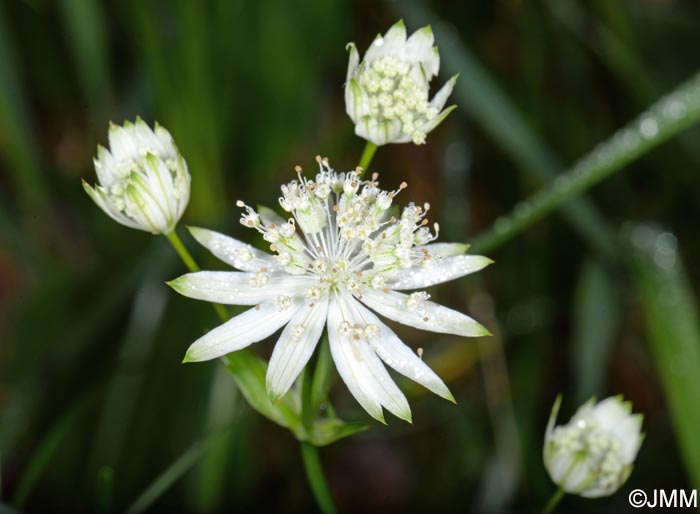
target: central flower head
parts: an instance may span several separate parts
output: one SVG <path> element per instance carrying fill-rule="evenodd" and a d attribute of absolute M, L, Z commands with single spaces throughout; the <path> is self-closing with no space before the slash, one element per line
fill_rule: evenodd
<path fill-rule="evenodd" d="M 339 174 L 330 168 L 327 161 L 318 157 L 319 171 L 313 181 L 301 175 L 301 168 L 297 167 L 298 178 L 281 187 L 283 195 L 279 199 L 280 206 L 292 216 L 285 220 L 269 209 L 261 208 L 259 212 L 239 201 L 238 205 L 246 209 L 241 218 L 241 225 L 258 230 L 276 256 L 275 260 L 288 274 L 313 276 L 319 281 L 307 291 L 309 298 L 332 291 L 343 291 L 355 294 L 365 288 L 382 289 L 388 281 L 401 270 L 424 264 L 434 257 L 425 246 L 437 237 L 438 225 L 434 223 L 435 234 L 431 233 L 425 217 L 431 207 L 427 203 L 422 206 L 408 204 L 399 218 L 391 215 L 393 199 L 407 185 L 403 182 L 397 190 L 383 191 L 377 182 L 378 174 L 373 174 L 370 180 L 362 180 L 361 170 Z M 263 272 L 253 279 L 261 283 L 265 280 Z"/>
<path fill-rule="evenodd" d="M 219 233 L 197 228 L 190 229 L 196 239 L 214 254 L 242 272 L 196 272 L 179 278 L 169 284 L 186 296 L 219 303 L 255 306 L 193 342 L 184 360 L 189 361 L 208 360 L 245 347 L 283 329 L 269 362 L 266 385 L 273 400 L 286 394 L 310 358 L 326 325 L 331 352 L 338 371 L 355 398 L 371 416 L 383 421 L 383 407 L 403 419 L 410 420 L 409 403 L 388 374 L 384 363 L 448 400 L 453 398 L 443 381 L 369 309 L 398 322 L 415 328 L 464 336 L 488 335 L 489 331 L 468 316 L 429 301 L 430 295 L 421 289 L 480 270 L 493 261 L 482 256 L 463 255 L 468 245 L 433 242 L 439 229 L 435 224 L 431 232 L 426 216 L 431 206 L 410 204 L 399 213 L 392 206 L 395 196 L 407 187 L 404 182 L 395 190 L 381 190 L 376 173 L 368 179 L 361 178 L 362 170 L 340 173 L 334 171 L 325 159 L 316 158 L 320 168 L 312 179 L 303 177 L 301 167 L 296 168 L 297 178 L 281 187 L 280 207 L 287 213 L 286 219 L 265 206 L 254 209 L 240 201 L 242 225 L 260 232 L 273 255 Z M 418 290 L 405 295 L 398 290 Z"/>

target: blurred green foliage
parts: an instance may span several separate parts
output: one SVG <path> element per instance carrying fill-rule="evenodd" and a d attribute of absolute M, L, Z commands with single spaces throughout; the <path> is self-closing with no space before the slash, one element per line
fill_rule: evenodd
<path fill-rule="evenodd" d="M 186 348 L 201 332 L 218 324 L 208 306 L 173 295 L 163 283 L 184 271 L 166 241 L 113 224 L 82 192 L 80 177 L 92 181 L 95 144 L 106 144 L 107 123 L 143 116 L 170 129 L 192 172 L 193 196 L 184 221 L 249 237 L 237 225 L 236 198 L 272 206 L 295 163 L 312 169 L 315 154 L 328 155 L 337 169 L 355 167 L 362 148 L 344 111 L 342 88 L 346 62 L 345 43 L 354 39 L 362 49 L 400 15 L 412 29 L 432 22 L 442 54 L 443 77 L 462 72 L 454 98 L 460 108 L 428 138 L 427 146 L 397 145 L 380 149 L 374 162 L 384 184 L 410 183 L 404 201 L 431 201 L 446 240 L 470 241 L 653 102 L 699 69 L 700 6 L 690 1 L 621 1 L 375 2 L 187 1 L 12 0 L 0 3 L 0 409 L 0 510 L 10 505 L 19 512 L 226 512 L 256 508 L 305 513 L 314 508 L 295 441 L 287 432 L 250 411 L 220 364 L 179 365 Z M 414 407 L 413 426 L 395 420 L 323 449 L 324 468 L 340 511 L 422 512 L 428 510 L 524 512 L 542 506 L 553 489 L 540 462 L 543 431 L 554 396 L 563 391 L 565 414 L 590 395 L 624 394 L 645 417 L 646 439 L 632 477 L 619 495 L 595 502 L 567 497 L 563 509 L 579 512 L 618 512 L 627 508 L 626 490 L 698 486 L 697 420 L 698 364 L 697 287 L 700 136 L 695 128 L 640 159 L 548 218 L 488 253 L 497 263 L 484 273 L 437 289 L 439 301 L 472 313 L 497 335 L 490 341 L 469 341 L 396 328 L 409 345 L 425 348 L 425 358 L 447 380 L 459 403 L 456 407 L 403 383 Z M 330 392 L 343 419 L 369 422 L 335 376 Z M 618 235 L 622 220 L 661 223 L 663 230 L 636 227 L 649 237 L 637 245 Z M 224 268 L 189 240 L 185 241 L 205 268 Z M 673 263 L 658 256 L 674 240 Z M 271 344 L 261 342 L 254 351 L 268 358 Z"/>

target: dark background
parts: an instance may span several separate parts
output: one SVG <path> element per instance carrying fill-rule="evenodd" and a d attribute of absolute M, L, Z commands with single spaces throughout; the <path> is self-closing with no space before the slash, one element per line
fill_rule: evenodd
<path fill-rule="evenodd" d="M 438 86 L 456 71 L 462 73 L 452 100 L 460 107 L 420 145 L 391 145 L 380 148 L 373 164 L 386 188 L 408 181 L 400 203 L 430 201 L 444 241 L 470 241 L 656 99 L 698 71 L 700 40 L 700 3 L 675 0 L 575 0 L 462 2 L 194 1 L 9 0 L 0 2 L 0 423 L 1 501 L 21 512 L 122 512 L 156 481 L 149 512 L 312 511 L 314 507 L 294 437 L 250 410 L 216 362 L 181 366 L 185 349 L 202 331 L 218 323 L 207 305 L 175 295 L 164 282 L 185 272 L 165 239 L 116 225 L 91 202 L 80 186 L 81 177 L 93 183 L 95 145 L 107 143 L 107 121 L 157 120 L 171 131 L 192 173 L 192 200 L 182 221 L 224 231 L 249 241 L 252 234 L 239 226 L 235 200 L 276 206 L 279 184 L 291 178 L 295 163 L 313 170 L 315 154 L 327 155 L 337 170 L 355 168 L 364 142 L 355 137 L 343 101 L 347 41 L 356 41 L 360 51 L 401 16 L 411 31 L 432 22 L 443 61 Z M 478 274 L 435 289 L 439 302 L 471 313 L 497 335 L 482 341 L 397 329 L 407 344 L 425 349 L 424 357 L 446 381 L 457 398 L 457 407 L 402 381 L 414 411 L 412 426 L 396 419 L 321 450 L 334 497 L 342 512 L 537 512 L 554 490 L 540 460 L 544 427 L 556 394 L 564 393 L 563 420 L 591 395 L 624 394 L 645 417 L 646 439 L 630 480 L 615 497 L 598 500 L 565 498 L 563 512 L 625 512 L 630 489 L 690 488 L 687 453 L 675 434 L 688 420 L 669 413 L 665 372 L 649 344 L 654 321 L 661 332 L 678 322 L 672 318 L 650 319 L 653 301 L 617 251 L 607 256 L 572 222 L 555 213 L 488 253 L 497 263 Z M 624 240 L 627 220 L 655 223 L 663 235 L 656 244 L 678 249 L 674 287 L 691 294 L 699 273 L 698 215 L 700 148 L 697 134 L 689 133 L 641 158 L 587 194 L 586 200 L 615 237 Z M 370 422 L 336 375 L 332 397 L 343 418 Z M 206 269 L 225 269 L 182 231 L 186 243 Z M 678 311 L 690 325 L 698 323 L 691 295 L 689 316 Z M 271 340 L 254 346 L 261 356 L 270 356 Z M 682 366 L 683 351 L 667 355 Z"/>

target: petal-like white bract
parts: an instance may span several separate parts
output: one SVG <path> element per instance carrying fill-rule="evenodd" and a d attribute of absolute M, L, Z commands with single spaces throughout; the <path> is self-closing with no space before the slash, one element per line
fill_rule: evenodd
<path fill-rule="evenodd" d="M 258 272 L 265 270 L 272 272 L 280 271 L 281 268 L 276 264 L 274 257 L 247 244 L 225 235 L 214 231 L 197 227 L 188 227 L 191 234 L 199 243 L 208 249 L 211 253 L 224 262 L 239 270 L 250 272 Z"/>
<path fill-rule="evenodd" d="M 377 326 L 379 330 L 377 334 L 367 338 L 369 345 L 386 364 L 408 378 L 422 385 L 434 393 L 454 403 L 454 397 L 444 383 L 423 361 L 414 351 L 401 341 L 395 333 L 380 320 L 377 316 L 354 300 L 352 300 L 352 307 L 355 311 L 356 318 L 365 326 Z"/>
<path fill-rule="evenodd" d="M 364 339 L 348 331 L 346 327 L 353 327 L 357 322 L 351 309 L 346 305 L 345 300 L 336 295 L 331 300 L 328 313 L 328 330 L 331 353 L 339 373 L 353 395 L 369 414 L 383 423 L 382 405 L 399 418 L 411 421 L 410 408 L 404 396 L 393 381 L 375 354 Z"/>
<path fill-rule="evenodd" d="M 184 296 L 216 303 L 235 305 L 254 305 L 283 296 L 295 297 L 302 295 L 307 288 L 313 286 L 316 282 L 312 277 L 292 275 L 281 273 L 272 274 L 217 271 L 201 271 L 193 273 L 186 274 L 168 283 L 171 287 Z"/>
<path fill-rule="evenodd" d="M 244 348 L 269 336 L 287 323 L 299 309 L 303 302 L 298 298 L 291 298 L 288 305 L 280 305 L 280 302 L 274 300 L 265 302 L 250 309 L 219 326 L 198 339 L 189 348 L 183 362 L 205 361 L 220 357 L 228 353 Z"/>
<path fill-rule="evenodd" d="M 409 62 L 430 62 L 433 58 L 433 50 L 434 38 L 432 30 L 430 26 L 426 26 L 416 31 L 409 37 L 404 46 L 400 49 L 403 59 Z M 436 73 L 432 73 L 432 67 L 431 67 L 429 79 Z"/>
<path fill-rule="evenodd" d="M 103 211 L 116 221 L 126 226 L 158 234 L 166 234 L 172 231 L 182 215 L 189 201 L 190 185 L 190 174 L 168 131 L 156 124 L 155 132 L 139 117 L 135 123 L 126 122 L 123 126 L 111 125 L 109 131 L 110 151 L 98 145 L 98 156 L 93 160 L 99 183 L 94 189 L 84 183 L 85 190 Z"/>
<path fill-rule="evenodd" d="M 359 53 L 354 43 L 349 43 L 346 48 L 349 53 L 349 58 L 347 71 L 346 76 L 346 82 L 351 80 L 352 76 L 356 73 L 359 63 L 360 59 Z"/>
<path fill-rule="evenodd" d="M 325 326 L 328 308 L 328 296 L 324 295 L 319 301 L 306 305 L 299 309 L 295 315 L 286 326 L 276 344 L 268 366 L 266 381 L 267 390 L 271 398 L 275 400 L 283 396 L 290 388 L 312 355 Z"/>
<path fill-rule="evenodd" d="M 429 101 L 430 80 L 439 72 L 440 59 L 431 28 L 427 26 L 415 31 L 407 40 L 405 25 L 401 20 L 392 26 L 384 36 L 378 35 L 367 50 L 362 61 L 354 43 L 348 44 L 349 58 L 345 87 L 346 111 L 355 125 L 355 134 L 377 145 L 410 142 L 421 144 L 425 142 L 426 137 L 449 113 L 451 109 L 440 112 L 454 86 L 457 76 L 453 77 L 442 87 L 433 100 Z"/>
<path fill-rule="evenodd" d="M 423 264 L 399 271 L 388 283 L 390 288 L 396 290 L 422 289 L 437 284 L 452 280 L 480 270 L 493 263 L 490 258 L 474 255 L 461 255 L 437 260 L 432 259 Z"/>
<path fill-rule="evenodd" d="M 311 181 L 295 169 L 299 178 L 283 185 L 279 203 L 287 218 L 266 207 L 253 208 L 240 201 L 242 226 L 256 230 L 270 248 L 273 256 L 220 233 L 191 227 L 193 236 L 219 258 L 243 272 L 196 272 L 178 278 L 169 284 L 185 296 L 220 303 L 256 306 L 201 337 L 189 348 L 185 361 L 208 360 L 245 347 L 284 327 L 273 351 L 265 381 L 269 396 L 275 401 L 287 393 L 317 347 L 323 328 L 327 327 L 332 359 L 352 395 L 372 417 L 384 422 L 384 409 L 409 422 L 412 414 L 407 400 L 390 375 L 385 364 L 442 397 L 455 401 L 444 382 L 372 312 L 360 302 L 388 318 L 422 329 L 465 336 L 487 335 L 488 331 L 466 315 L 431 302 L 424 291 L 406 295 L 393 290 L 401 288 L 421 288 L 471 273 L 491 262 L 485 257 L 465 255 L 468 245 L 451 243 L 435 243 L 437 226 L 431 231 L 425 219 L 430 206 L 410 204 L 400 212 L 391 205 L 406 184 L 393 191 L 379 189 L 377 173 L 364 180 L 356 172 L 336 173 L 325 159 L 318 158 L 319 172 Z M 399 26 L 390 40 L 399 45 L 402 39 Z"/>
<path fill-rule="evenodd" d="M 458 78 L 458 75 L 455 75 L 449 79 L 439 91 L 438 91 L 430 102 L 430 106 L 434 108 L 437 111 L 441 111 L 452 92 Z"/>
<path fill-rule="evenodd" d="M 566 492 L 592 498 L 611 495 L 621 487 L 630 475 L 634 462 L 643 438 L 641 431 L 642 415 L 632 415 L 631 405 L 619 396 L 608 398 L 597 404 L 592 399 L 581 406 L 569 423 L 561 426 L 554 426 L 562 397 L 556 399 L 546 430 L 543 454 L 545 466 L 553 481 Z"/>
<path fill-rule="evenodd" d="M 416 293 L 408 295 L 392 291 L 381 291 L 367 288 L 362 290 L 359 299 L 366 305 L 380 314 L 399 323 L 416 328 L 429 331 L 469 337 L 476 337 L 490 335 L 488 330 L 470 317 L 464 314 L 427 300 L 424 293 Z"/>

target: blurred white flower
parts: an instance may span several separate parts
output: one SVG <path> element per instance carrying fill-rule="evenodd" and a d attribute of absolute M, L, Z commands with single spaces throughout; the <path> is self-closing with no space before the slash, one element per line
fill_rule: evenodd
<path fill-rule="evenodd" d="M 561 401 L 561 397 L 555 402 L 546 431 L 544 447 L 544 460 L 545 466 L 553 481 L 566 492 L 590 498 L 612 495 L 621 487 L 630 475 L 634 462 L 643 439 L 641 428 L 643 416 L 639 414 L 632 415 L 632 404 L 623 400 L 622 396 L 608 398 L 596 404 L 593 399 L 584 404 L 566 425 L 554 427 Z"/>
<path fill-rule="evenodd" d="M 440 60 L 438 50 L 434 43 L 433 34 L 430 25 L 419 29 L 407 39 L 406 29 L 402 20 L 391 27 L 385 36 L 378 35 L 367 51 L 362 62 L 355 44 L 349 42 L 348 49 L 350 54 L 345 87 L 346 111 L 355 124 L 355 131 L 357 135 L 377 145 L 412 142 L 416 144 L 425 144 L 426 135 L 442 122 L 455 106 L 442 110 L 458 78 L 454 75 L 432 99 L 428 100 L 431 79 L 438 74 Z"/>
<path fill-rule="evenodd" d="M 116 221 L 128 227 L 142 230 L 156 234 L 166 234 L 172 231 L 182 215 L 189 201 L 190 187 L 190 177 L 185 160 L 180 154 L 169 132 L 156 123 L 154 131 L 138 117 L 135 123 L 125 122 L 123 127 L 110 123 L 109 134 L 110 150 L 98 145 L 98 156 L 93 160 L 99 183 L 94 188 L 83 180 L 84 189 L 100 208 Z"/>
<path fill-rule="evenodd" d="M 284 328 L 271 356 L 266 381 L 268 392 L 274 400 L 285 394 L 309 360 L 327 324 L 331 353 L 338 371 L 355 398 L 370 415 L 383 422 L 383 407 L 404 420 L 412 419 L 408 403 L 381 361 L 442 397 L 454 401 L 444 382 L 369 309 L 397 322 L 420 329 L 463 336 L 484 336 L 490 332 L 466 315 L 429 301 L 430 295 L 424 291 L 405 294 L 396 291 L 420 289 L 457 278 L 484 268 L 493 261 L 481 256 L 464 255 L 468 245 L 432 242 L 437 237 L 430 232 L 426 215 L 430 206 L 408 205 L 397 220 L 389 211 L 395 197 L 406 186 L 405 182 L 395 191 L 380 190 L 375 173 L 370 180 L 361 180 L 355 172 L 337 173 L 318 157 L 320 170 L 313 181 L 303 177 L 297 166 L 298 179 L 282 186 L 281 207 L 290 216 L 287 220 L 264 206 L 255 210 L 239 201 L 239 206 L 245 208 L 240 223 L 261 233 L 275 256 L 221 234 L 203 229 L 191 229 L 193 236 L 213 254 L 242 272 L 206 271 L 184 275 L 169 284 L 184 296 L 218 303 L 256 306 L 200 337 L 189 349 L 184 361 L 204 361 L 241 349 Z"/>

